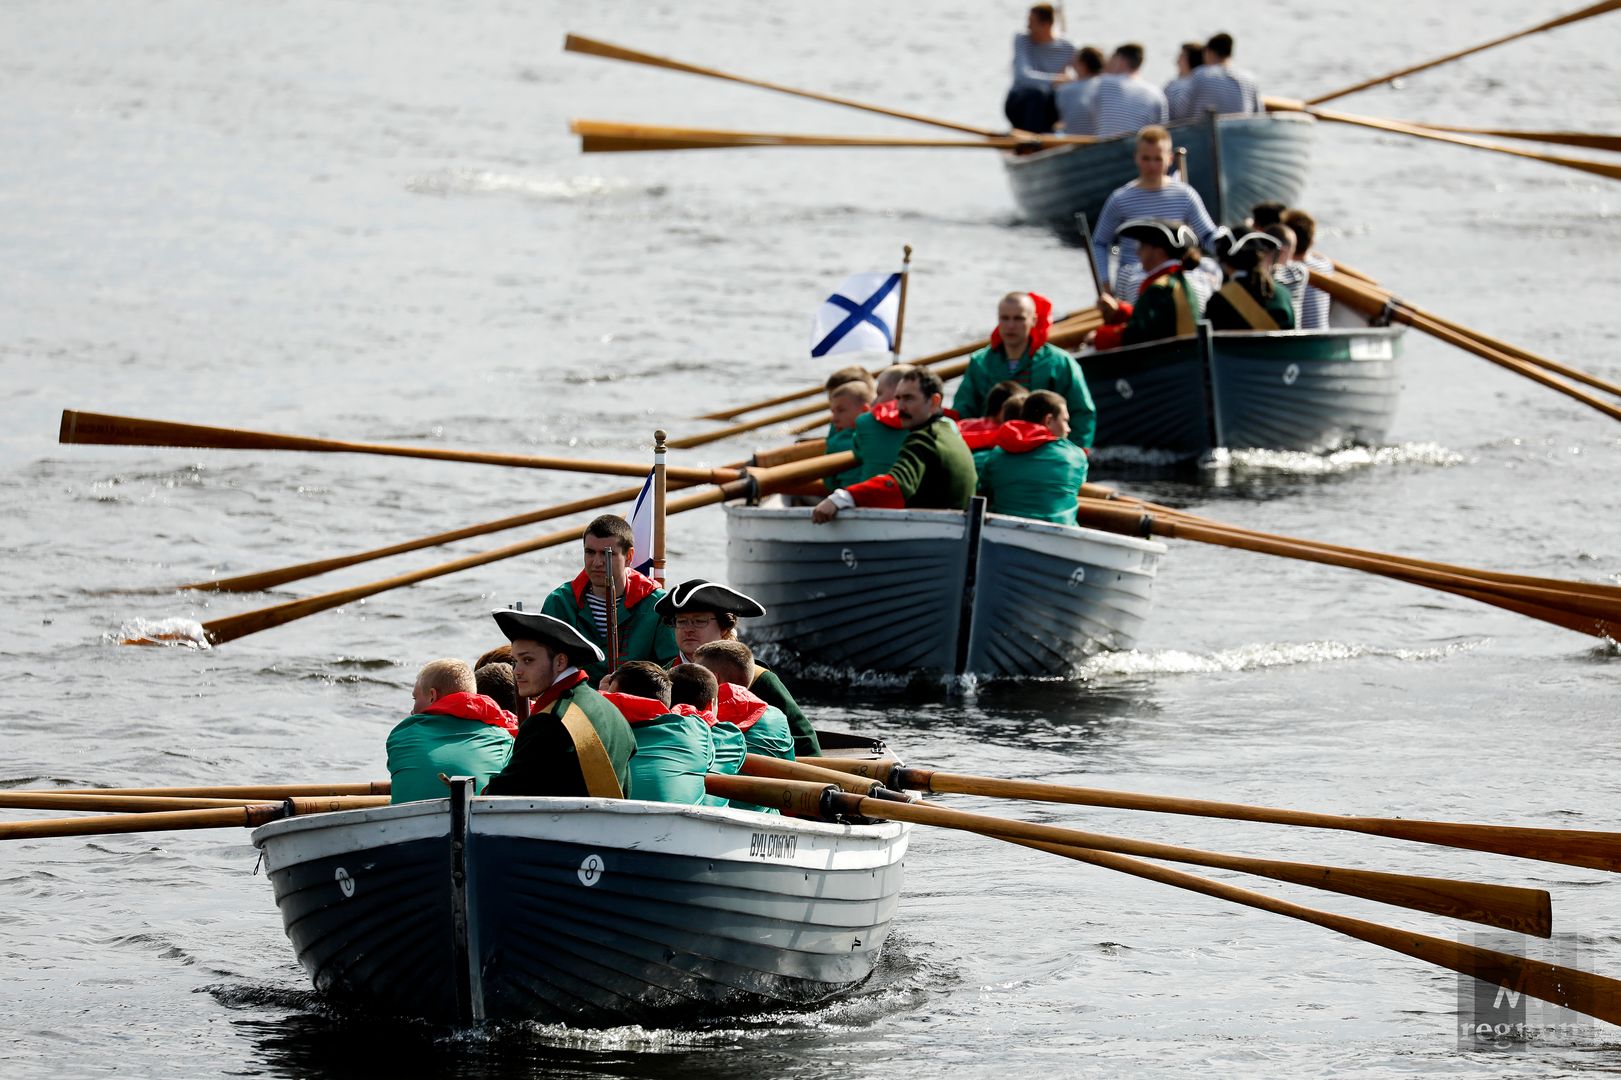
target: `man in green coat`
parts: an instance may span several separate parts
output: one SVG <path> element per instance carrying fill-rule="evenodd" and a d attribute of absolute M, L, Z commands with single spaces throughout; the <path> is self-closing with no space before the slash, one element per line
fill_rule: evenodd
<path fill-rule="evenodd" d="M 392 782 L 391 803 L 443 798 L 449 792 L 438 776 L 474 776 L 477 790 L 485 788 L 490 778 L 505 769 L 512 752 L 518 719 L 490 698 L 477 693 L 473 670 L 463 660 L 443 659 L 430 662 L 420 672 L 413 687 L 413 712 L 393 728 L 387 739 L 387 760 Z"/>
<path fill-rule="evenodd" d="M 785 713 L 754 694 L 748 688 L 753 672 L 752 652 L 741 641 L 723 640 L 701 646 L 695 656 L 696 662 L 713 673 L 718 683 L 715 714 L 718 721 L 733 724 L 743 732 L 748 752 L 788 760 L 796 759 L 795 740 Z"/>
<path fill-rule="evenodd" d="M 815 507 L 812 520 L 820 525 L 832 521 L 842 509 L 857 507 L 940 509 L 965 510 L 973 496 L 977 481 L 972 455 L 954 422 L 942 414 L 943 384 L 937 373 L 916 368 L 902 377 L 896 399 L 898 413 L 909 432 L 890 471 L 834 492 Z"/>
<path fill-rule="evenodd" d="M 1019 419 L 1005 422 L 997 432 L 997 444 L 988 457 L 980 475 L 980 492 L 988 498 L 988 511 L 1073 526 L 1077 524 L 1076 499 L 1089 471 L 1086 452 L 1066 439 L 1069 430 L 1066 402 L 1051 391 L 1037 391 L 1028 396 Z"/>
<path fill-rule="evenodd" d="M 633 532 L 629 523 L 617 515 L 605 514 L 593 520 L 583 533 L 584 567 L 576 578 L 557 587 L 545 600 L 541 612 L 571 625 L 599 654 L 595 660 L 581 664 L 594 688 L 608 672 L 626 660 L 648 660 L 664 666 L 678 655 L 673 631 L 653 609 L 665 592 L 650 578 L 630 568 L 634 560 Z M 607 658 L 608 632 L 607 595 L 611 574 L 617 601 L 618 657 Z"/>
<path fill-rule="evenodd" d="M 908 428 L 899 416 L 896 398 L 902 377 L 914 370 L 911 365 L 897 364 L 883 370 L 877 378 L 874 397 L 867 411 L 856 418 L 851 446 L 857 460 L 855 469 L 840 475 L 840 482 L 833 489 L 866 480 L 889 472 L 908 433 Z"/>
<path fill-rule="evenodd" d="M 631 779 L 636 799 L 690 805 L 713 805 L 705 790 L 705 774 L 717 770 L 716 751 L 707 722 L 696 708 L 671 706 L 672 675 L 647 661 L 630 661 L 615 672 L 615 690 L 604 695 L 629 721 L 636 741 L 636 753 L 631 762 Z M 737 760 L 728 771 L 735 772 L 742 759 Z"/>
<path fill-rule="evenodd" d="M 1007 294 L 998 304 L 998 323 L 987 347 L 972 354 L 951 406 L 961 419 L 984 417 L 989 393 L 1000 382 L 1013 379 L 1028 390 L 1052 390 L 1065 399 L 1073 424 L 1069 438 L 1082 448 L 1091 446 L 1096 426 L 1096 412 L 1086 381 L 1073 356 L 1046 341 L 1051 323 L 1051 302 L 1035 293 L 1016 293 Z"/>
<path fill-rule="evenodd" d="M 491 779 L 484 793 L 491 795 L 632 797 L 630 764 L 637 742 L 625 717 L 588 683 L 580 662 L 602 661 L 602 652 L 570 624 L 547 615 L 503 608 L 491 613 L 511 644 L 520 704 L 531 699 L 527 716 L 522 719 L 507 768 Z"/>

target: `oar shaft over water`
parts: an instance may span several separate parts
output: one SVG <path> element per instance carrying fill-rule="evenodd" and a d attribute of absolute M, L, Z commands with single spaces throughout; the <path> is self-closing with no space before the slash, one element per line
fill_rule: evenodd
<path fill-rule="evenodd" d="M 292 798 L 278 802 L 255 803 L 230 808 L 200 809 L 79 818 L 0 823 L 0 840 L 235 827 L 254 828 L 285 817 L 387 805 L 388 796 L 354 796 L 325 798 Z"/>

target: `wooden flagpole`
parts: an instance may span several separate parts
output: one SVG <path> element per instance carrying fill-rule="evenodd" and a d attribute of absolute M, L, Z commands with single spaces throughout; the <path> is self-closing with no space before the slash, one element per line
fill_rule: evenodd
<path fill-rule="evenodd" d="M 900 278 L 898 308 L 892 346 L 893 363 L 899 364 L 900 360 L 909 278 L 909 269 L 913 248 L 909 244 L 903 246 L 903 264 Z"/>
<path fill-rule="evenodd" d="M 666 474 L 667 434 L 663 429 L 655 431 L 654 464 L 653 471 L 654 495 L 652 534 L 652 576 L 658 587 L 663 587 L 665 582 L 666 546 Z"/>
<path fill-rule="evenodd" d="M 618 666 L 619 640 L 618 611 L 619 595 L 615 579 L 617 565 L 623 554 L 617 550 L 617 542 L 605 550 L 604 555 L 607 573 L 606 582 L 606 634 L 608 675 L 616 672 Z"/>

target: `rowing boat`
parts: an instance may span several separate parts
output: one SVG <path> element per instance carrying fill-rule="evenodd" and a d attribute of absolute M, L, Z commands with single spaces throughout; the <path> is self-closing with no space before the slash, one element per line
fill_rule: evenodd
<path fill-rule="evenodd" d="M 1403 327 L 1377 327 L 1336 305 L 1330 316 L 1335 328 L 1309 331 L 1213 331 L 1208 323 L 1200 322 L 1193 335 L 1086 354 L 1078 358 L 1098 413 L 1094 444 L 1106 461 L 1123 449 L 1167 454 L 1176 459 L 1195 458 L 1220 448 L 1251 448 L 1322 453 L 1353 445 L 1382 444 L 1392 424 L 1399 395 L 1399 364 Z"/>
<path fill-rule="evenodd" d="M 1305 187 L 1315 133 L 1315 119 L 1303 113 L 1229 114 L 1169 125 L 1175 146 L 1187 149 L 1189 179 L 1217 223 L 1239 228 L 1253 204 L 1270 199 L 1297 206 Z M 1061 146 L 1029 154 L 1006 153 L 1002 156 L 1014 197 L 1025 217 L 1072 236 L 1076 231 L 1076 214 L 1083 213 L 1094 223 L 1112 191 L 1137 177 L 1134 135 L 1127 134 L 1095 143 Z"/>
<path fill-rule="evenodd" d="M 832 824 L 741 810 L 594 798 L 473 797 L 469 781 L 453 783 L 448 798 L 280 820 L 255 831 L 289 938 L 314 984 L 333 1004 L 371 1014 L 461 1025 L 493 1021 L 531 1021 L 593 1027 L 668 1023 L 814 1003 L 847 990 L 868 977 L 879 957 L 898 906 L 909 827 L 895 823 Z"/>
<path fill-rule="evenodd" d="M 980 498 L 966 511 L 856 509 L 845 511 L 827 525 L 814 525 L 808 508 L 727 505 L 729 583 L 761 601 L 768 614 L 749 621 L 750 642 L 771 644 L 794 654 L 799 662 L 841 670 L 967 674 L 984 677 L 1065 676 L 1098 651 L 1132 648 L 1150 609 L 1152 583 L 1165 548 L 1159 542 L 987 513 Z"/>

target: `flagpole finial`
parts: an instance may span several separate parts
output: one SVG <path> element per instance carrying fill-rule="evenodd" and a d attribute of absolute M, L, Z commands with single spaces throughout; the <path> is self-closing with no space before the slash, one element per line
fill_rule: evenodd
<path fill-rule="evenodd" d="M 909 244 L 907 244 L 903 246 L 903 262 L 909 263 L 914 248 Z"/>
<path fill-rule="evenodd" d="M 655 452 L 664 452 L 666 446 L 667 434 L 663 429 L 657 429 L 654 434 L 655 438 Z"/>

